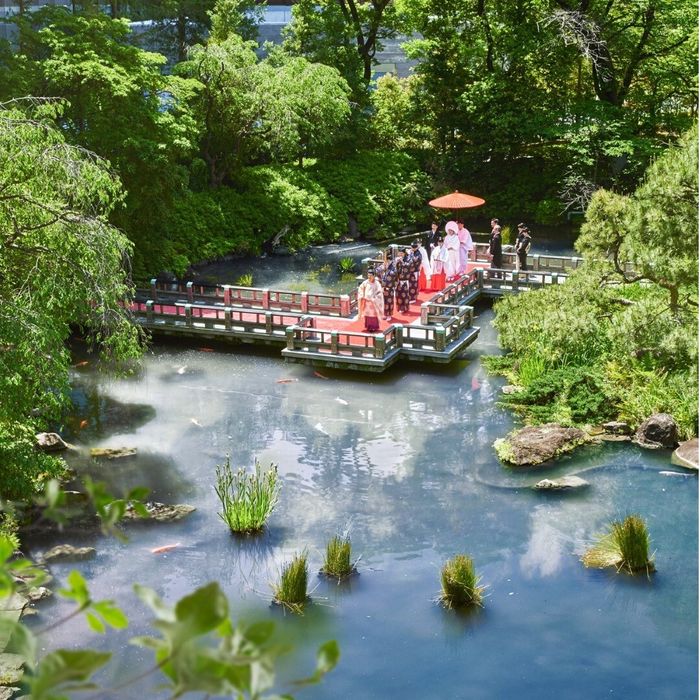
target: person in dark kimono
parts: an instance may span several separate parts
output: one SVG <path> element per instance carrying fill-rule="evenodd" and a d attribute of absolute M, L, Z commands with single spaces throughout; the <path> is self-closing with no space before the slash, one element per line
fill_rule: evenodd
<path fill-rule="evenodd" d="M 489 253 L 491 257 L 491 269 L 502 269 L 502 246 L 501 229 L 498 219 L 492 219 L 491 222 L 492 227 L 491 236 L 489 244 Z M 489 273 L 495 278 L 499 278 L 501 277 L 500 273 Z"/>
<path fill-rule="evenodd" d="M 397 281 L 397 270 L 394 261 L 390 259 L 385 250 L 383 262 L 375 270 L 377 277 L 382 285 L 384 297 L 384 320 L 390 320 L 393 313 L 394 303 L 394 298 Z"/>
<path fill-rule="evenodd" d="M 528 227 L 523 223 L 518 224 L 518 234 L 516 238 L 515 251 L 517 255 L 516 271 L 527 271 L 527 257 L 531 243 L 531 236 Z"/>
<path fill-rule="evenodd" d="M 410 260 L 407 259 L 406 251 L 400 250 L 399 257 L 395 262 L 397 274 L 396 300 L 398 311 L 404 313 L 408 311 L 410 304 L 410 294 L 409 287 L 411 275 Z"/>
<path fill-rule="evenodd" d="M 419 249 L 420 245 L 418 241 L 414 241 L 411 246 L 411 251 L 406 257 L 408 258 L 410 267 L 409 292 L 409 299 L 410 303 L 416 302 L 418 296 L 419 278 L 422 259 L 421 253 Z"/>

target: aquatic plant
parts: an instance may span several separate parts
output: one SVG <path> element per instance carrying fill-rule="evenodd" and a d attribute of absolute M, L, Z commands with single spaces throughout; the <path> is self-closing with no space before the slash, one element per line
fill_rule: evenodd
<path fill-rule="evenodd" d="M 356 570 L 355 566 L 351 561 L 351 543 L 349 538 L 336 535 L 328 541 L 326 548 L 326 552 L 324 561 L 320 571 L 324 574 L 330 577 L 337 578 L 339 581 L 353 574 Z"/>
<path fill-rule="evenodd" d="M 249 287 L 253 287 L 253 277 L 252 273 L 247 273 L 238 277 L 236 281 L 237 286 Z"/>
<path fill-rule="evenodd" d="M 480 579 L 476 573 L 472 559 L 465 555 L 460 554 L 447 561 L 443 566 L 441 572 L 441 580 L 442 590 L 438 599 L 446 608 L 455 608 L 473 605 L 481 606 L 482 602 L 484 587 L 479 585 Z"/>
<path fill-rule="evenodd" d="M 502 245 L 510 245 L 514 243 L 514 238 L 511 227 L 508 225 L 504 225 L 501 230 L 501 235 Z"/>
<path fill-rule="evenodd" d="M 353 272 L 355 268 L 355 264 L 354 260 L 350 257 L 344 257 L 339 260 L 338 264 L 338 268 L 341 273 L 348 273 Z"/>
<path fill-rule="evenodd" d="M 309 598 L 307 594 L 308 568 L 306 551 L 295 555 L 293 559 L 282 567 L 279 584 L 273 585 L 274 601 L 294 612 L 301 613 L 305 604 Z"/>
<path fill-rule="evenodd" d="M 271 464 L 269 469 L 263 473 L 257 458 L 255 462 L 255 470 L 251 474 L 242 468 L 233 473 L 228 455 L 225 464 L 216 466 L 216 483 L 215 490 L 222 506 L 222 511 L 218 514 L 234 533 L 245 534 L 259 532 L 264 527 L 267 520 L 277 504 L 280 487 L 278 480 L 277 465 Z"/>
<path fill-rule="evenodd" d="M 653 559 L 649 554 L 650 538 L 645 521 L 637 514 L 628 515 L 623 521 L 612 521 L 609 532 L 601 535 L 596 543 L 585 552 L 581 559 L 586 567 L 595 568 L 615 567 L 618 572 L 623 571 L 632 574 L 644 571 L 648 574 L 655 570 Z"/>

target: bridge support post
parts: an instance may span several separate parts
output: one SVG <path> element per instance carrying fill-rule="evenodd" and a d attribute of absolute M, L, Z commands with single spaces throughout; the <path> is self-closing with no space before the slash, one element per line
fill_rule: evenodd
<path fill-rule="evenodd" d="M 189 304 L 185 304 L 185 311 L 186 325 L 188 326 L 192 326 L 192 305 L 188 303 Z"/>
<path fill-rule="evenodd" d="M 295 330 L 294 326 L 290 326 L 285 329 L 285 333 L 287 344 L 287 350 L 294 350 L 295 342 Z"/>
<path fill-rule="evenodd" d="M 479 289 L 483 289 L 484 287 L 484 269 L 482 268 L 478 268 L 477 273 L 477 285 Z"/>
<path fill-rule="evenodd" d="M 519 271 L 515 270 L 512 273 L 512 291 L 516 293 L 519 289 L 520 274 Z"/>
<path fill-rule="evenodd" d="M 338 354 L 338 332 L 336 331 L 332 331 L 331 334 L 331 353 L 334 354 Z"/>
<path fill-rule="evenodd" d="M 559 283 L 559 277 L 558 273 L 552 273 L 551 278 L 551 282 L 552 286 L 557 286 Z"/>
<path fill-rule="evenodd" d="M 262 308 L 265 309 L 269 309 L 270 307 L 270 296 L 269 289 L 266 288 L 262 290 Z"/>
<path fill-rule="evenodd" d="M 436 325 L 434 330 L 435 334 L 435 350 L 441 352 L 445 350 L 446 344 L 446 332 L 445 328 L 441 325 Z"/>
<path fill-rule="evenodd" d="M 403 334 L 404 328 L 403 324 L 394 324 L 394 329 L 396 344 L 396 348 L 401 348 L 403 344 Z"/>
<path fill-rule="evenodd" d="M 157 296 L 157 282 L 156 278 L 152 278 L 150 281 L 151 291 L 151 300 L 156 301 L 158 297 Z"/>
<path fill-rule="evenodd" d="M 540 267 L 540 258 L 539 254 L 536 254 L 530 257 L 532 257 L 532 270 L 535 271 L 539 271 Z"/>
<path fill-rule="evenodd" d="M 384 334 L 376 334 L 374 343 L 375 357 L 379 359 L 383 358 L 385 354 L 386 348 L 386 340 Z"/>
<path fill-rule="evenodd" d="M 341 317 L 350 317 L 350 297 L 346 294 L 341 294 L 340 297 L 340 313 Z"/>
<path fill-rule="evenodd" d="M 304 313 L 308 313 L 308 293 L 308 291 L 301 292 L 301 311 Z"/>
<path fill-rule="evenodd" d="M 266 334 L 271 335 L 272 333 L 272 328 L 273 314 L 267 310 L 265 313 L 265 330 Z"/>
<path fill-rule="evenodd" d="M 193 282 L 189 281 L 186 286 L 187 290 L 187 298 L 190 303 L 194 302 L 193 293 Z"/>
<path fill-rule="evenodd" d="M 231 290 L 230 285 L 223 285 L 223 291 L 224 305 L 227 307 L 231 306 Z"/>
<path fill-rule="evenodd" d="M 428 319 L 430 303 L 424 301 L 421 305 L 421 325 L 428 325 Z"/>
<path fill-rule="evenodd" d="M 225 309 L 225 326 L 226 330 L 231 330 L 232 326 L 232 312 L 231 308 L 227 307 Z"/>
<path fill-rule="evenodd" d="M 153 300 L 149 300 L 147 301 L 146 302 L 146 309 L 147 323 L 150 324 L 153 322 L 153 308 L 154 302 Z"/>

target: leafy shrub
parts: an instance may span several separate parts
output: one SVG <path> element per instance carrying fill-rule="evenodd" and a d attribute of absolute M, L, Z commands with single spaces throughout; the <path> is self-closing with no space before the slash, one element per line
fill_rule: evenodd
<path fill-rule="evenodd" d="M 344 274 L 353 272 L 355 268 L 355 263 L 353 259 L 349 257 L 345 257 L 340 259 L 338 263 L 338 268 L 340 272 Z"/>
<path fill-rule="evenodd" d="M 277 504 L 280 487 L 278 481 L 277 466 L 272 463 L 264 475 L 256 458 L 255 470 L 252 474 L 241 468 L 235 474 L 231 468 L 228 455 L 225 464 L 216 466 L 216 482 L 215 490 L 222 506 L 222 511 L 218 514 L 234 533 L 244 534 L 258 532 L 263 529 L 268 518 Z"/>
<path fill-rule="evenodd" d="M 303 552 L 294 556 L 293 560 L 283 566 L 279 583 L 273 586 L 274 601 L 294 612 L 301 613 L 305 604 L 308 600 L 307 587 L 308 575 L 307 554 Z"/>
<path fill-rule="evenodd" d="M 610 526 L 609 532 L 601 536 L 595 545 L 590 548 L 584 553 L 582 560 L 585 566 L 593 568 L 615 567 L 618 572 L 622 570 L 632 574 L 643 571 L 647 573 L 654 571 L 654 564 L 649 554 L 650 542 L 648 530 L 645 521 L 638 515 L 634 514 L 627 517 L 622 521 L 613 521 Z"/>
<path fill-rule="evenodd" d="M 346 578 L 355 572 L 355 567 L 351 560 L 351 541 L 346 537 L 334 536 L 327 544 L 324 562 L 321 569 L 321 573 L 339 580 Z"/>
<path fill-rule="evenodd" d="M 482 606 L 483 592 L 484 588 L 478 584 L 480 580 L 476 573 L 472 559 L 465 555 L 457 555 L 445 563 L 441 572 L 441 584 L 442 588 L 439 600 L 445 607 L 452 608 L 462 607 L 470 605 Z"/>
<path fill-rule="evenodd" d="M 236 281 L 236 286 L 253 287 L 253 277 L 252 273 L 247 273 L 240 276 Z"/>

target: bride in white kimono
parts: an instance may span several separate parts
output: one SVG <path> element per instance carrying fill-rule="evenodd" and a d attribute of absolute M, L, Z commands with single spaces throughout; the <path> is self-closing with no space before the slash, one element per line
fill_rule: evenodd
<path fill-rule="evenodd" d="M 459 256 L 460 243 L 458 235 L 458 227 L 456 221 L 449 221 L 446 225 L 445 229 L 446 233 L 442 246 L 444 262 L 444 270 L 447 281 L 455 278 L 458 274 L 460 261 Z"/>

